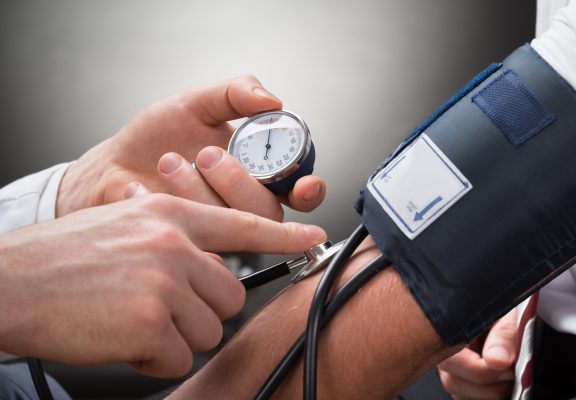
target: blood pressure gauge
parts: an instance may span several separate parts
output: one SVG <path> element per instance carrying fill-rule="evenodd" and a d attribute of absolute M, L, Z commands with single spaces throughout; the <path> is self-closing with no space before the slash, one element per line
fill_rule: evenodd
<path fill-rule="evenodd" d="M 289 192 L 299 178 L 312 173 L 315 159 L 315 151 L 308 128 L 304 121 L 297 115 L 288 111 L 281 110 L 262 113 L 249 118 L 238 127 L 231 138 L 228 151 L 232 155 L 237 158 L 250 174 L 260 181 L 276 194 L 285 194 Z"/>

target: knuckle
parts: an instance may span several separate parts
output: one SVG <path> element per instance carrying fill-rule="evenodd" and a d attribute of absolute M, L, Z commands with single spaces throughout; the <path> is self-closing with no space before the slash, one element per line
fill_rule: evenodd
<path fill-rule="evenodd" d="M 244 287 L 239 280 L 235 278 L 231 273 L 228 286 L 226 293 L 226 298 L 225 305 L 220 316 L 223 320 L 231 317 L 235 315 L 243 309 L 246 299 L 246 291 Z"/>
<path fill-rule="evenodd" d="M 219 345 L 223 337 L 223 326 L 217 318 L 214 318 L 206 323 L 205 328 L 202 334 L 203 337 L 198 342 L 197 348 L 192 350 L 199 351 L 207 351 L 213 349 Z"/>
<path fill-rule="evenodd" d="M 173 251 L 181 247 L 183 243 L 183 237 L 181 232 L 174 227 L 168 224 L 163 224 L 155 227 L 153 231 L 151 236 L 151 240 L 160 248 Z"/>
<path fill-rule="evenodd" d="M 222 265 L 225 265 L 225 261 L 224 261 L 223 257 L 218 254 L 214 253 L 206 252 L 207 255 L 211 258 L 217 262 Z"/>
<path fill-rule="evenodd" d="M 174 200 L 172 196 L 162 193 L 151 193 L 143 197 L 139 197 L 140 205 L 145 211 L 152 212 L 163 212 L 168 209 L 169 209 Z"/>
<path fill-rule="evenodd" d="M 253 214 L 245 212 L 241 212 L 239 215 L 241 219 L 241 225 L 243 229 L 244 234 L 240 236 L 242 241 L 240 244 L 241 249 L 244 251 L 248 250 L 249 245 L 257 240 L 260 232 L 260 222 L 257 216 Z"/>
<path fill-rule="evenodd" d="M 149 295 L 138 300 L 133 303 L 132 317 L 135 329 L 138 335 L 144 335 L 149 336 L 152 338 L 163 337 L 170 328 L 172 323 L 170 316 L 171 314 L 166 304 L 158 297 Z"/>
<path fill-rule="evenodd" d="M 181 356 L 178 362 L 174 367 L 174 371 L 175 377 L 181 377 L 187 374 L 192 370 L 193 364 L 193 356 L 192 352 L 185 352 L 188 353 L 183 356 Z"/>
<path fill-rule="evenodd" d="M 189 349 L 183 352 L 180 348 L 178 354 L 173 354 L 169 361 L 169 365 L 162 371 L 164 378 L 179 378 L 189 373 L 192 369 L 194 358 L 192 351 Z"/>
<path fill-rule="evenodd" d="M 134 268 L 132 273 L 130 279 L 137 284 L 139 292 L 143 294 L 141 298 L 135 298 L 142 304 L 142 308 L 149 307 L 152 316 L 158 316 L 161 312 L 169 312 L 170 309 L 168 305 L 174 294 L 181 290 L 182 286 L 176 270 L 165 264 L 160 263 L 140 268 Z"/>
<path fill-rule="evenodd" d="M 297 223 L 290 222 L 285 224 L 284 222 L 282 232 L 283 236 L 282 239 L 286 246 L 292 249 L 296 249 L 299 248 L 302 242 L 302 238 L 308 237 L 307 233 L 304 230 L 304 225 Z"/>
<path fill-rule="evenodd" d="M 157 293 L 160 295 L 170 296 L 173 293 L 178 290 L 179 285 L 176 274 L 170 267 L 165 266 L 161 266 L 156 268 L 151 272 L 149 273 L 150 277 L 151 284 L 153 287 L 153 292 Z"/>

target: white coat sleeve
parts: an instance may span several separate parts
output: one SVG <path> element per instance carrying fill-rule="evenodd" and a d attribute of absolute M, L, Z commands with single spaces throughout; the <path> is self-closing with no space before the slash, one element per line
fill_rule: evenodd
<path fill-rule="evenodd" d="M 50 220 L 55 218 L 56 202 L 60 182 L 69 164 L 70 163 L 64 163 L 36 173 L 24 177 L 0 189 L 0 233 L 6 232 L 42 221 Z"/>

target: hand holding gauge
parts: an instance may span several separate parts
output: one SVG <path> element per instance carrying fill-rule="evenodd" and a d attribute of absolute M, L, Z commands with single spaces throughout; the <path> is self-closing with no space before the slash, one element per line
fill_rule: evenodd
<path fill-rule="evenodd" d="M 307 125 L 300 117 L 289 111 L 280 110 L 261 113 L 246 120 L 234 133 L 230 141 L 228 152 L 240 161 L 249 173 L 266 186 L 275 194 L 285 194 L 289 192 L 299 178 L 312 173 L 315 159 L 315 151 Z"/>
<path fill-rule="evenodd" d="M 239 160 L 249 173 L 265 185 L 276 194 L 285 194 L 289 192 L 299 178 L 312 173 L 315 157 L 315 151 L 308 128 L 304 121 L 294 113 L 282 110 L 262 113 L 249 118 L 234 132 L 229 145 L 229 153 Z M 281 276 L 289 274 L 293 268 L 303 267 L 291 280 L 296 282 L 325 267 L 342 246 L 344 242 L 333 245 L 331 241 L 326 241 L 306 251 L 304 255 L 291 261 L 280 263 L 240 279 L 247 289 L 258 286 Z"/>

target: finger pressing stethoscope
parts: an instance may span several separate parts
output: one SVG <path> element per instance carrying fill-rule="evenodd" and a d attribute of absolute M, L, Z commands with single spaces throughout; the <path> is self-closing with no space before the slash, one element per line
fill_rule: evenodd
<path fill-rule="evenodd" d="M 198 171 L 186 160 L 178 154 L 174 153 L 166 153 L 160 159 L 158 163 L 158 171 L 159 175 L 174 195 L 190 200 L 212 205 L 221 206 L 227 206 L 224 201 L 206 182 Z"/>

